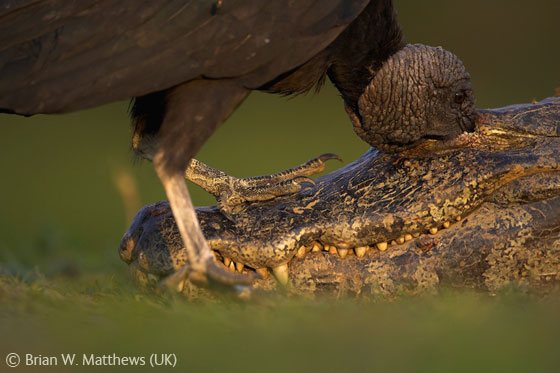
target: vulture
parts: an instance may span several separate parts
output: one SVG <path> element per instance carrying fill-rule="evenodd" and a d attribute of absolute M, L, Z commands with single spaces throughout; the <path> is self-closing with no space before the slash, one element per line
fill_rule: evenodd
<path fill-rule="evenodd" d="M 253 279 L 249 276 L 227 271 L 216 263 L 201 231 L 184 179 L 190 161 L 207 139 L 253 90 L 290 95 L 319 89 L 327 77 L 338 90 L 355 131 L 364 141 L 381 150 L 397 152 L 427 139 L 449 139 L 474 129 L 474 97 L 469 74 L 457 56 L 441 48 L 406 43 L 391 0 L 33 0 L 3 0 L 0 4 L 0 112 L 22 115 L 62 113 L 93 107 L 118 100 L 131 99 L 132 148 L 141 156 L 151 161 L 168 197 L 189 258 L 187 276 L 227 284 L 249 284 Z"/>

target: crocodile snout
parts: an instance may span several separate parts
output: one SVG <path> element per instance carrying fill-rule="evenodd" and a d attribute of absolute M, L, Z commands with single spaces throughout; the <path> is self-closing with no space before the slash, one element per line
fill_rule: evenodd
<path fill-rule="evenodd" d="M 123 237 L 121 240 L 118 251 L 119 251 L 119 255 L 121 259 L 122 260 L 127 263 L 131 263 L 134 259 L 133 258 L 133 250 L 135 246 L 135 241 L 131 235 L 127 232 Z"/>
<path fill-rule="evenodd" d="M 137 254 L 134 249 L 139 241 L 144 230 L 144 224 L 160 212 L 159 204 L 153 204 L 154 209 L 150 208 L 153 206 L 145 206 L 137 213 L 131 224 L 131 225 L 121 240 L 119 246 L 118 250 L 120 258 L 125 262 L 129 264 L 137 259 Z"/>

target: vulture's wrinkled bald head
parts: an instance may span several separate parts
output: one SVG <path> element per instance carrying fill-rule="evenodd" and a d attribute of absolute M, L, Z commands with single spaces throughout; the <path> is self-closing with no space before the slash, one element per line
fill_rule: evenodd
<path fill-rule="evenodd" d="M 447 139 L 455 137 L 464 132 L 473 132 L 475 125 L 475 100 L 469 75 L 460 59 L 450 52 L 439 48 L 416 44 L 410 44 L 390 57 L 377 72 L 358 101 L 358 114 L 347 107 L 356 132 L 362 139 L 378 149 L 389 151 L 396 151 L 413 145 L 426 138 Z"/>

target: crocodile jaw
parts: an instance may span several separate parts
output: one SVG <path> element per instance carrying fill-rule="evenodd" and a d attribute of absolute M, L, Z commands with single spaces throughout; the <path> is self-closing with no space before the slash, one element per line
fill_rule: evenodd
<path fill-rule="evenodd" d="M 292 271 L 300 262 L 309 263 L 310 258 L 325 258 L 315 266 L 325 268 L 339 260 L 374 260 L 376 264 L 386 250 L 389 258 L 403 248 L 407 251 L 414 247 L 432 249 L 438 246 L 439 238 L 453 232 L 459 232 L 467 220 L 472 221 L 488 200 L 515 181 L 549 173 L 554 176 L 559 169 L 559 137 L 547 134 L 547 130 L 536 126 L 537 132 L 525 131 L 515 120 L 514 109 L 493 117 L 486 113 L 475 134 L 463 136 L 456 141 L 462 144 L 460 149 L 449 147 L 443 150 L 405 159 L 371 151 L 354 163 L 319 180 L 316 188 L 311 194 L 288 197 L 265 203 L 246 206 L 236 227 L 225 219 L 213 208 L 199 209 L 198 214 L 210 246 L 215 249 L 217 258 L 233 269 L 244 271 L 273 269 L 285 283 L 285 265 Z M 174 240 L 172 218 L 158 219 L 165 214 L 165 205 L 158 205 L 157 212 L 139 213 L 145 223 L 151 224 L 151 230 L 139 223 L 127 236 L 137 238 L 137 226 L 143 226 L 144 233 L 132 245 L 125 241 L 124 248 L 133 247 L 130 257 L 137 261 L 144 272 L 163 276 L 187 261 L 179 245 Z M 523 110 L 533 112 L 550 108 L 549 104 Z M 547 196 L 560 189 L 553 181 Z M 264 235 L 262 227 L 268 227 L 272 230 Z M 399 179 L 399 175 L 406 175 L 405 179 Z M 455 176 L 449 170 L 457 171 Z"/>

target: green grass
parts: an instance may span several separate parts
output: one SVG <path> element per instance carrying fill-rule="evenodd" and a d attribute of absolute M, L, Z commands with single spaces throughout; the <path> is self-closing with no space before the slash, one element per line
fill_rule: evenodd
<path fill-rule="evenodd" d="M 373 302 L 329 299 L 309 300 L 302 299 L 268 298 L 246 303 L 239 303 L 227 298 L 214 302 L 187 302 L 178 295 L 168 294 L 158 296 L 138 290 L 121 277 L 108 275 L 86 276 L 71 282 L 64 278 L 50 279 L 37 275 L 19 279 L 12 277 L 0 277 L 0 332 L 3 337 L 0 346 L 1 358 L 10 352 L 48 356 L 64 353 L 113 354 L 120 356 L 148 356 L 153 353 L 176 353 L 180 371 L 312 371 L 331 372 L 346 371 L 499 372 L 551 372 L 560 369 L 557 341 L 560 330 L 560 303 L 558 299 L 534 300 L 516 291 L 490 298 L 482 294 L 449 292 L 438 296 Z M 114 367 L 114 371 L 121 371 L 124 367 Z M 85 372 L 93 368 L 81 367 Z"/>
<path fill-rule="evenodd" d="M 479 294 L 448 292 L 439 296 L 372 303 L 349 300 L 299 300 L 276 298 L 247 304 L 224 300 L 217 302 L 189 302 L 173 295 L 158 296 L 140 291 L 131 285 L 115 250 L 130 220 L 117 184 L 123 174 L 132 180 L 127 189 L 138 193 L 127 201 L 134 211 L 146 204 L 166 198 L 149 162 L 133 162 L 126 110 L 128 103 L 120 102 L 91 110 L 60 116 L 39 116 L 28 118 L 0 115 L 0 299 L 0 371 L 8 371 L 3 361 L 8 352 L 43 354 L 77 353 L 122 354 L 176 353 L 181 371 L 370 371 L 381 372 L 406 371 L 446 372 L 501 371 L 558 371 L 559 297 L 542 300 L 531 298 L 515 291 L 492 298 Z M 527 1 L 513 0 L 459 2 L 395 0 L 408 41 L 443 46 L 459 55 L 472 75 L 478 107 L 494 107 L 549 97 L 560 84 L 557 16 L 560 12 L 560 3 L 546 0 Z M 323 152 L 337 152 L 348 163 L 368 149 L 354 134 L 337 93 L 329 86 L 319 94 L 287 99 L 255 92 L 196 155 L 204 162 L 240 177 L 273 172 L 296 165 Z M 212 197 L 190 185 L 196 205 L 214 204 Z M 335 162 L 326 171 L 331 171 L 340 165 Z"/>

